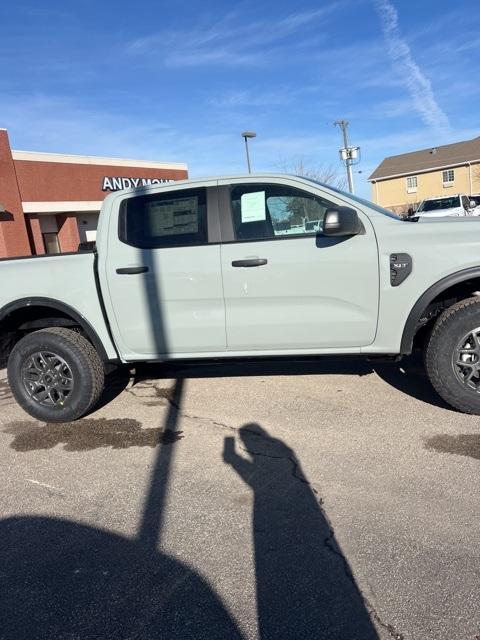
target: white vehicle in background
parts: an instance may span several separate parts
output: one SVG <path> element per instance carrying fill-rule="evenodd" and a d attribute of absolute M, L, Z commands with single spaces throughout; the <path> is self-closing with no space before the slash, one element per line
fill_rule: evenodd
<path fill-rule="evenodd" d="M 416 217 L 443 217 L 452 216 L 456 217 L 476 215 L 480 215 L 480 210 L 476 209 L 477 205 L 476 201 L 472 200 L 465 194 L 455 194 L 453 195 L 424 199 L 420 204 L 414 215 Z"/>

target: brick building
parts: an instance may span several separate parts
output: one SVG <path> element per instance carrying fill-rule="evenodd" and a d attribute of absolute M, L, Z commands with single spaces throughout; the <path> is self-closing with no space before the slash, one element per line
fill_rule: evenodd
<path fill-rule="evenodd" d="M 80 242 L 94 240 L 101 203 L 109 192 L 128 187 L 188 178 L 188 166 L 182 163 L 152 162 L 100 157 L 71 155 L 11 150 L 7 130 L 0 128 L 0 258 L 63 252 L 76 251 Z"/>

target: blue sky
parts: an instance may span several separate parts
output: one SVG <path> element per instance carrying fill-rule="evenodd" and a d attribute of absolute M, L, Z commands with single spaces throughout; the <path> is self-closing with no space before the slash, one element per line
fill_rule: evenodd
<path fill-rule="evenodd" d="M 338 155 L 341 134 L 332 121 L 343 117 L 350 121 L 351 142 L 361 146 L 363 156 L 355 178 L 360 195 L 370 195 L 366 178 L 383 156 L 480 136 L 480 1 L 416 0 L 335 0 L 294 2 L 283 0 L 224 2 L 216 1 L 138 2 L 80 0 L 3 2 L 0 11 L 0 126 L 9 129 L 12 146 L 19 149 L 189 162 L 191 176 L 235 173 L 246 169 L 240 131 L 253 128 L 258 134 L 251 147 L 254 170 L 277 171 L 303 161 L 306 166 L 317 169 L 330 165 L 341 173 Z"/>

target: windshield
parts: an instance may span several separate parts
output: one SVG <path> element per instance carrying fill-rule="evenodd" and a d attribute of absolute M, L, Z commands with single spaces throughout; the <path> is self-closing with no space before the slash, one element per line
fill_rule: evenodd
<path fill-rule="evenodd" d="M 451 208 L 460 207 L 460 201 L 459 196 L 453 196 L 451 197 L 426 200 L 421 204 L 418 210 L 419 212 L 424 211 L 431 211 L 447 209 Z"/>
<path fill-rule="evenodd" d="M 357 202 L 362 205 L 366 206 L 384 215 L 398 220 L 402 220 L 402 218 L 393 212 L 389 210 L 379 206 L 368 200 L 357 196 L 333 186 L 313 179 L 302 176 L 297 176 L 331 190 L 339 194 Z"/>

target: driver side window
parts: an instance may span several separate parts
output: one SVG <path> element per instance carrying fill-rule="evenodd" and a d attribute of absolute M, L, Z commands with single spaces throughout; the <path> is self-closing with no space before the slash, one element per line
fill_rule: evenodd
<path fill-rule="evenodd" d="M 239 241 L 250 241 L 315 235 L 322 232 L 325 211 L 335 205 L 320 197 L 301 190 L 283 185 L 264 184 L 233 186 L 231 193 L 231 200 L 233 223 L 235 239 Z"/>

